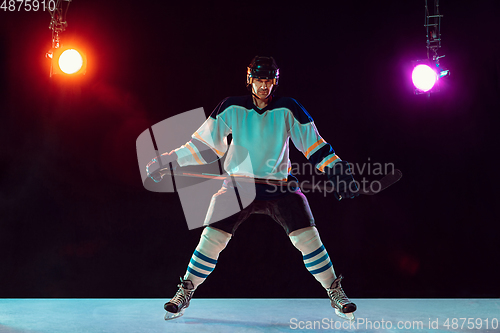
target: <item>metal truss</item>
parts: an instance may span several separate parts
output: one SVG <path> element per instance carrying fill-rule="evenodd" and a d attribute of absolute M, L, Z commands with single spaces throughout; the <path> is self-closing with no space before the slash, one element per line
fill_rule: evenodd
<path fill-rule="evenodd" d="M 66 15 L 70 4 L 72 0 L 56 0 L 55 5 L 52 11 L 49 5 L 49 13 L 51 17 L 49 28 L 52 32 L 52 49 L 56 49 L 60 47 L 60 34 L 65 31 L 67 26 Z"/>

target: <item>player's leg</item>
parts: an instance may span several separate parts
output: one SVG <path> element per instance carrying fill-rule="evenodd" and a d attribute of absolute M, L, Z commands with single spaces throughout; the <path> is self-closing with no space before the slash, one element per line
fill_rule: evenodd
<path fill-rule="evenodd" d="M 212 198 L 205 222 L 206 227 L 202 233 L 199 243 L 194 252 L 191 258 L 184 276 L 181 280 L 178 291 L 174 297 L 165 306 L 166 314 L 164 319 L 172 319 L 180 316 L 188 306 L 193 294 L 197 287 L 203 283 L 208 276 L 215 268 L 219 255 L 226 246 L 238 227 L 248 216 L 251 212 L 252 204 L 237 214 L 231 215 L 224 210 L 234 202 L 234 192 L 228 191 L 226 186 L 223 186 Z"/>
<path fill-rule="evenodd" d="M 289 194 L 281 199 L 271 202 L 274 219 L 283 226 L 295 247 L 302 253 L 304 263 L 309 272 L 316 278 L 327 291 L 329 297 L 338 315 L 345 318 L 345 313 L 351 313 L 356 310 L 356 306 L 345 295 L 340 284 L 341 277 L 337 277 L 328 253 L 321 240 L 312 215 L 307 199 L 302 192 L 299 190 Z"/>
<path fill-rule="evenodd" d="M 308 270 L 324 288 L 329 288 L 332 284 L 336 277 L 334 269 L 328 253 L 323 244 L 315 226 L 308 227 L 296 230 L 290 233 L 289 237 L 292 243 L 302 254 L 305 266 Z"/>
<path fill-rule="evenodd" d="M 356 305 L 348 299 L 343 290 L 340 282 L 343 277 L 341 276 L 337 277 L 328 253 L 321 240 L 318 231 L 314 226 L 304 228 L 293 231 L 289 235 L 290 239 L 295 247 L 302 253 L 304 264 L 307 269 L 326 290 L 331 302 L 332 307 L 334 307 L 337 315 L 347 319 L 354 320 L 352 313 L 356 310 Z"/>
<path fill-rule="evenodd" d="M 167 313 L 164 319 L 172 319 L 182 315 L 183 310 L 187 308 L 196 288 L 205 281 L 208 276 L 215 268 L 220 252 L 225 248 L 231 237 L 231 234 L 222 230 L 211 227 L 206 227 L 202 233 L 198 244 L 192 256 L 188 265 L 187 270 L 179 285 L 179 289 L 174 297 L 168 302 L 164 306 Z"/>
<path fill-rule="evenodd" d="M 192 256 L 184 276 L 184 280 L 189 280 L 192 282 L 195 289 L 201 284 L 203 283 L 208 276 L 214 269 L 218 259 L 219 255 L 227 245 L 232 235 L 225 231 L 211 227 L 206 227 L 201 235 L 199 243 Z"/>

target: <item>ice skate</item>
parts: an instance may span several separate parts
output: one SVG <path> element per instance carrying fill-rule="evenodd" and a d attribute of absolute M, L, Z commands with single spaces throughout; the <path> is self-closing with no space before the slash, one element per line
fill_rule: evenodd
<path fill-rule="evenodd" d="M 335 279 L 330 288 L 327 288 L 327 292 L 330 299 L 332 307 L 335 309 L 335 313 L 340 317 L 351 321 L 355 319 L 353 312 L 356 310 L 356 305 L 349 300 L 346 295 L 342 288 L 340 283 L 343 278 L 342 275 Z"/>
<path fill-rule="evenodd" d="M 167 311 L 164 318 L 165 320 L 169 320 L 177 318 L 183 315 L 185 309 L 189 306 L 190 302 L 195 290 L 193 284 L 190 280 L 184 280 L 181 276 L 180 281 L 182 282 L 178 285 L 179 289 L 173 298 L 168 302 L 164 306 L 165 310 Z"/>

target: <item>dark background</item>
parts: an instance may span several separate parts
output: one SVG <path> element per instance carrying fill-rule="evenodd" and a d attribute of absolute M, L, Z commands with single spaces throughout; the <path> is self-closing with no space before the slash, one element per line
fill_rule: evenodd
<path fill-rule="evenodd" d="M 342 158 L 355 163 L 393 163 L 404 175 L 401 181 L 380 195 L 341 202 L 318 193 L 307 195 L 323 241 L 338 273 L 345 275 L 344 286 L 350 298 L 385 297 L 500 297 L 498 279 L 499 243 L 497 127 L 499 118 L 500 30 L 500 5 L 498 1 L 441 1 L 443 65 L 451 70 L 451 76 L 442 80 L 441 93 L 415 96 L 410 81 L 411 61 L 425 57 L 424 1 L 318 2 L 299 6 L 291 2 L 184 2 L 94 1 L 74 0 L 67 14 L 69 27 L 60 37 L 86 47 L 89 65 L 85 78 L 77 80 L 49 79 L 49 62 L 44 56 L 50 47 L 49 13 L 0 11 L 0 297 L 172 297 L 195 247 L 202 229 L 188 231 L 177 194 L 147 192 L 142 186 L 135 146 L 136 137 L 151 125 L 179 113 L 203 106 L 207 115 L 225 96 L 245 94 L 245 68 L 255 54 L 274 56 L 282 70 L 278 94 L 296 98 L 310 112 L 320 132 Z M 322 288 L 304 268 L 301 258 L 279 226 L 267 217 L 254 216 L 243 225 L 220 257 L 217 268 L 197 292 L 197 297 L 326 297 Z M 307 160 L 292 147 L 293 162 L 302 163 Z"/>

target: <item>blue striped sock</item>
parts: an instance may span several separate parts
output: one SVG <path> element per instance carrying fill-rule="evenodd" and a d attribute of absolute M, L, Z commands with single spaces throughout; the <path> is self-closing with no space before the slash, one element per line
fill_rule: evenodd
<path fill-rule="evenodd" d="M 187 270 L 190 273 L 198 277 L 199 278 L 206 279 L 213 270 L 217 264 L 217 260 L 211 258 L 195 250 L 192 256 L 189 264 Z"/>
<path fill-rule="evenodd" d="M 296 248 L 300 250 L 303 256 L 303 260 L 306 268 L 322 285 L 325 288 L 329 288 L 336 277 L 333 266 L 328 253 L 321 241 L 318 231 L 315 227 L 310 227 L 306 228 L 300 229 L 289 234 L 290 239 Z"/>
<path fill-rule="evenodd" d="M 202 234 L 198 245 L 190 259 L 184 279 L 192 281 L 195 288 L 203 282 L 215 268 L 219 254 L 225 248 L 231 237 L 231 235 L 220 230 L 209 227 L 206 227 Z"/>
<path fill-rule="evenodd" d="M 320 274 L 332 267 L 332 263 L 326 250 L 323 244 L 314 251 L 306 255 L 303 255 L 303 259 L 305 266 L 311 274 L 315 275 Z"/>

